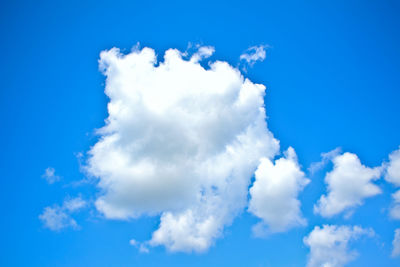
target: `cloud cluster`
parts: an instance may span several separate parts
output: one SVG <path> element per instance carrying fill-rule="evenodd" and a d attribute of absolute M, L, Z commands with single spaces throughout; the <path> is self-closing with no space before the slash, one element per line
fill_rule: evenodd
<path fill-rule="evenodd" d="M 303 239 L 304 244 L 310 248 L 310 252 L 307 265 L 309 267 L 319 267 L 323 266 L 328 267 L 340 267 L 353 260 L 358 256 L 357 252 L 349 249 L 349 242 L 355 240 L 364 235 L 369 236 L 373 236 L 375 232 L 371 229 L 364 229 L 358 226 L 351 227 L 347 226 L 323 225 L 323 227 L 316 226 L 310 234 Z"/>
<path fill-rule="evenodd" d="M 305 175 L 300 169 L 294 149 L 290 147 L 285 153 L 285 156 L 275 161 L 275 165 L 269 158 L 263 158 L 255 173 L 255 181 L 250 190 L 251 199 L 249 205 L 249 211 L 258 217 L 262 219 L 262 222 L 256 225 L 253 229 L 256 236 L 260 236 L 269 232 L 280 232 L 285 231 L 292 227 L 306 224 L 306 220 L 302 217 L 300 208 L 301 204 L 297 197 L 299 193 L 309 182 Z"/>
<path fill-rule="evenodd" d="M 133 239 L 129 243 L 143 252 L 147 252 L 149 247 L 163 245 L 170 251 L 204 252 L 223 234 L 223 230 L 246 206 L 250 190 L 249 212 L 262 220 L 253 228 L 256 235 L 286 231 L 290 228 L 307 224 L 302 215 L 298 195 L 309 182 L 299 164 L 294 149 L 290 147 L 281 158 L 274 160 L 279 151 L 279 143 L 267 128 L 264 102 L 265 86 L 254 83 L 243 77 L 239 70 L 222 61 L 209 62 L 206 69 L 198 62 L 211 56 L 214 51 L 214 47 L 197 47 L 197 51 L 191 57 L 175 49 L 170 49 L 165 52 L 163 61 L 158 61 L 154 49 L 136 47 L 129 54 L 122 54 L 116 47 L 100 54 L 99 66 L 106 78 L 105 92 L 109 99 L 108 114 L 104 127 L 98 130 L 99 140 L 90 150 L 86 168 L 88 174 L 98 178 L 99 193 L 95 205 L 105 218 L 127 220 L 145 215 L 160 216 L 160 223 L 149 241 L 139 242 Z M 320 169 L 329 161 L 334 162 L 333 170 L 326 174 L 327 194 L 322 196 L 314 207 L 315 212 L 327 218 L 343 212 L 350 213 L 367 198 L 381 193 L 381 189 L 373 182 L 383 174 L 383 167 L 370 168 L 362 165 L 357 155 L 350 153 L 341 154 L 339 148 L 322 155 L 322 161 L 310 167 L 311 174 Z M 356 227 L 318 226 L 303 241 L 311 250 L 309 266 L 341 266 L 355 257 L 355 253 L 347 250 L 348 242 L 372 231 Z M 76 222 L 68 215 L 68 205 L 64 203 L 62 207 L 47 208 L 40 218 L 49 225 L 75 226 Z M 251 47 L 248 52 L 240 57 L 250 65 L 265 58 L 265 47 Z M 392 152 L 386 173 L 386 180 L 397 183 L 398 154 Z M 249 184 L 255 172 L 254 185 Z"/>
<path fill-rule="evenodd" d="M 188 61 L 179 50 L 170 49 L 165 52 L 164 61 L 158 63 L 155 51 L 149 48 L 137 49 L 125 55 L 115 48 L 101 53 L 99 65 L 106 77 L 106 93 L 109 98 L 107 124 L 98 131 L 100 138 L 90 151 L 87 168 L 88 173 L 99 178 L 98 186 L 102 192 L 95 204 L 97 208 L 106 218 L 119 219 L 136 218 L 143 215 L 160 215 L 160 226 L 153 234 L 148 244 L 152 246 L 161 245 L 172 251 L 205 251 L 222 232 L 224 226 L 230 224 L 235 216 L 246 206 L 248 189 L 252 176 L 259 163 L 260 158 L 272 159 L 279 151 L 279 143 L 267 128 L 264 101 L 265 87 L 244 78 L 239 71 L 223 61 L 209 62 L 209 69 L 204 69 L 198 61 L 212 54 L 213 48 L 200 48 Z"/>
<path fill-rule="evenodd" d="M 42 214 L 39 215 L 39 219 L 43 222 L 44 227 L 54 231 L 58 231 L 67 227 L 78 228 L 77 222 L 72 218 L 71 214 L 77 212 L 83 208 L 88 204 L 80 197 L 75 197 L 77 198 L 67 199 L 64 201 L 62 206 L 56 205 L 49 207 L 45 207 Z"/>
<path fill-rule="evenodd" d="M 333 170 L 326 175 L 325 180 L 328 190 L 328 195 L 322 195 L 318 202 L 314 207 L 314 211 L 325 217 L 330 217 L 345 211 L 351 213 L 358 206 L 362 205 L 365 199 L 381 193 L 381 189 L 372 182 L 380 178 L 382 171 L 381 167 L 370 168 L 362 165 L 357 155 L 347 152 L 343 154 L 335 156 L 332 160 L 334 164 Z"/>

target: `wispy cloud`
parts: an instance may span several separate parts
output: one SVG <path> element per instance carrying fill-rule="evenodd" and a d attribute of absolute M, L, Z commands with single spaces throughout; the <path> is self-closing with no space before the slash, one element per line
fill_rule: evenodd
<path fill-rule="evenodd" d="M 80 197 L 75 197 L 77 198 L 67 199 L 64 201 L 62 206 L 56 205 L 45 207 L 42 214 L 39 215 L 39 219 L 43 222 L 44 227 L 54 231 L 58 231 L 66 228 L 71 227 L 75 229 L 80 228 L 74 218 L 70 215 L 76 212 L 87 206 L 87 202 Z"/>
<path fill-rule="evenodd" d="M 266 57 L 266 49 L 270 47 L 266 45 L 259 45 L 257 46 L 253 46 L 249 48 L 241 55 L 240 56 L 240 60 L 244 61 L 247 65 L 251 67 L 258 61 L 263 61 Z M 244 70 L 246 70 L 246 67 L 244 67 Z"/>
<path fill-rule="evenodd" d="M 308 170 L 310 174 L 311 175 L 315 174 L 318 171 L 322 169 L 334 158 L 342 152 L 342 149 L 339 147 L 325 153 L 321 153 L 321 161 L 317 162 L 313 162 L 308 169 Z"/>
<path fill-rule="evenodd" d="M 52 184 L 56 182 L 60 181 L 61 177 L 55 174 L 55 169 L 51 167 L 47 167 L 49 168 L 46 168 L 44 174 L 41 176 L 50 184 Z"/>

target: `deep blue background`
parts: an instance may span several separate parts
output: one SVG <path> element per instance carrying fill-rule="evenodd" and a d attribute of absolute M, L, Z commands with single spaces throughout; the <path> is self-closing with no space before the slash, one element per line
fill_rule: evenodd
<path fill-rule="evenodd" d="M 324 190 L 322 171 L 311 177 L 312 182 L 301 195 L 303 211 L 309 222 L 309 226 L 265 239 L 251 238 L 251 226 L 258 220 L 244 212 L 206 254 L 169 254 L 162 248 L 152 249 L 150 254 L 140 254 L 128 243 L 130 238 L 146 240 L 157 226 L 158 218 L 144 218 L 131 222 L 106 221 L 89 211 L 76 218 L 82 229 L 78 231 L 67 229 L 58 233 L 43 229 L 38 217 L 45 206 L 61 203 L 66 196 L 75 196 L 80 193 L 86 198 L 95 198 L 96 191 L 93 185 L 74 187 L 71 182 L 83 179 L 76 153 L 85 153 L 95 141 L 94 129 L 101 127 L 106 116 L 106 98 L 103 92 L 104 78 L 98 71 L 97 62 L 100 51 L 115 46 L 127 52 L 137 43 L 154 48 L 160 56 L 169 47 L 185 50 L 189 42 L 215 46 L 216 52 L 212 59 L 226 60 L 236 67 L 241 53 L 251 45 L 268 44 L 267 59 L 247 71 L 249 79 L 267 85 L 266 103 L 269 127 L 285 150 L 289 145 L 294 146 L 305 171 L 312 161 L 319 161 L 319 154 L 341 146 L 343 150 L 357 153 L 365 165 L 378 166 L 400 143 L 400 49 L 400 3 L 396 1 L 141 1 L 2 1 L 0 5 L 0 112 L 1 119 L 0 151 L 0 266 L 305 266 L 307 250 L 301 240 L 317 223 L 358 224 L 376 229 L 377 237 L 358 241 L 355 245 L 361 256 L 348 266 L 399 266 L 400 260 L 389 259 L 394 230 L 400 223 L 388 219 L 387 212 L 393 187 L 380 181 L 384 194 L 369 200 L 349 219 L 335 218 L 328 221 L 312 214 L 312 206 Z M 61 183 L 48 186 L 41 176 L 49 165 L 63 178 Z"/>

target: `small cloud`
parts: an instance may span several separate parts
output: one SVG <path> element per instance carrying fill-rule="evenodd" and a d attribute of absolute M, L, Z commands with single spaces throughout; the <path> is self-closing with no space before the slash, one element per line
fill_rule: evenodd
<path fill-rule="evenodd" d="M 296 153 L 291 146 L 285 153 L 285 157 L 278 159 L 274 162 L 266 158 L 262 158 L 260 164 L 255 173 L 255 181 L 253 185 L 250 189 L 250 199 L 248 211 L 263 221 L 253 226 L 253 232 L 256 237 L 264 237 L 270 233 L 284 232 L 294 227 L 302 226 L 306 225 L 306 221 L 303 217 L 300 209 L 301 204 L 298 198 L 299 194 L 310 181 L 307 179 L 298 162 Z"/>
<path fill-rule="evenodd" d="M 397 257 L 400 256 L 400 228 L 399 228 L 395 230 L 395 233 L 394 238 L 392 242 L 393 248 L 391 256 L 393 257 Z"/>
<path fill-rule="evenodd" d="M 391 195 L 393 200 L 392 204 L 390 208 L 389 214 L 391 218 L 396 220 L 400 220 L 400 190 L 398 190 L 398 191 Z M 400 241 L 399 239 L 399 243 L 400 243 Z M 400 240 L 400 237 L 399 235 L 399 237 Z M 400 232 L 399 234 L 400 235 Z M 400 248 L 399 249 L 400 251 Z"/>
<path fill-rule="evenodd" d="M 46 207 L 43 212 L 39 217 L 42 222 L 43 222 L 44 226 L 45 227 L 53 231 L 58 231 L 64 228 L 70 227 L 75 228 L 79 227 L 78 226 L 75 220 L 67 213 L 65 211 L 62 207 L 56 205 L 53 207 Z"/>
<path fill-rule="evenodd" d="M 64 208 L 70 212 L 74 212 L 79 210 L 83 208 L 87 205 L 87 202 L 80 197 L 76 197 L 78 198 L 69 199 L 65 200 L 63 206 Z"/>
<path fill-rule="evenodd" d="M 144 253 L 149 253 L 149 250 L 147 246 L 143 244 L 140 244 L 139 248 L 139 252 Z"/>
<path fill-rule="evenodd" d="M 323 227 L 316 226 L 310 234 L 303 239 L 304 244 L 310 248 L 310 252 L 308 259 L 307 267 L 317 267 L 324 266 L 341 267 L 346 265 L 347 263 L 356 259 L 358 255 L 357 251 L 351 250 L 350 245 L 352 242 L 358 239 L 362 236 L 371 237 L 375 237 L 375 233 L 372 228 L 365 229 L 358 226 L 352 226 L 354 227 L 347 226 L 323 225 Z"/>
<path fill-rule="evenodd" d="M 363 165 L 356 154 L 346 152 L 343 154 L 335 156 L 332 160 L 334 166 L 333 170 L 325 175 L 325 182 L 327 185 L 327 194 L 321 196 L 316 205 L 314 205 L 314 213 L 319 214 L 324 217 L 328 218 L 343 212 L 348 212 L 347 217 L 359 206 L 363 205 L 365 199 L 375 196 L 382 193 L 382 190 L 373 182 L 382 176 L 382 168 L 380 167 L 371 168 Z"/>
<path fill-rule="evenodd" d="M 70 199 L 65 200 L 62 206 L 56 205 L 49 207 L 45 207 L 42 214 L 39 215 L 39 219 L 41 220 L 44 225 L 44 227 L 49 229 L 53 231 L 59 231 L 65 228 L 70 227 L 74 229 L 79 229 L 79 226 L 76 221 L 72 218 L 71 214 L 76 212 L 86 206 L 87 202 L 80 197 L 76 198 Z"/>
<path fill-rule="evenodd" d="M 149 253 L 149 250 L 145 243 L 141 243 L 134 239 L 131 239 L 129 242 L 130 245 L 135 247 L 138 248 L 139 252 L 142 253 Z"/>
<path fill-rule="evenodd" d="M 397 187 L 400 187 L 400 146 L 399 149 L 392 152 L 389 156 L 389 163 L 385 164 L 386 165 L 385 176 L 385 180 L 391 183 Z"/>
<path fill-rule="evenodd" d="M 136 239 L 131 239 L 129 242 L 129 243 L 131 246 L 135 246 L 135 247 L 139 244 L 138 241 L 134 240 Z"/>
<path fill-rule="evenodd" d="M 59 181 L 61 178 L 61 177 L 55 174 L 55 169 L 51 167 L 48 167 L 45 171 L 45 172 L 42 176 L 42 178 L 46 179 L 46 181 L 50 184 L 52 184 Z"/>
<path fill-rule="evenodd" d="M 198 50 L 192 56 L 190 60 L 192 62 L 197 62 L 201 61 L 201 60 L 209 57 L 215 52 L 215 48 L 211 46 L 201 46 L 197 45 L 196 47 Z"/>
<path fill-rule="evenodd" d="M 240 56 L 240 60 L 242 60 L 246 62 L 248 66 L 252 67 L 257 61 L 263 61 L 266 57 L 266 49 L 270 47 L 266 45 L 260 45 L 258 46 L 253 46 L 249 48 L 241 55 Z"/>

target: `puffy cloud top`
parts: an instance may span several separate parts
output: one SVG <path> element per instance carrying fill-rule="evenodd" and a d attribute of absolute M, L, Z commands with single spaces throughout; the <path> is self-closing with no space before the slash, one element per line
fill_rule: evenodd
<path fill-rule="evenodd" d="M 357 155 L 347 152 L 333 158 L 334 167 L 332 171 L 328 173 L 325 178 L 328 188 L 328 196 L 322 195 L 314 209 L 315 212 L 320 214 L 325 217 L 330 217 L 345 211 L 351 212 L 355 207 L 362 205 L 365 198 L 371 197 L 381 193 L 381 189 L 372 182 L 380 177 L 383 169 L 379 167 L 371 168 L 362 165 Z"/>
<path fill-rule="evenodd" d="M 286 152 L 284 157 L 275 161 L 275 165 L 270 159 L 263 158 L 255 174 L 255 181 L 253 185 L 250 189 L 251 198 L 249 206 L 249 211 L 264 221 L 254 228 L 256 235 L 261 235 L 267 230 L 270 232 L 277 232 L 284 231 L 294 226 L 303 225 L 307 222 L 302 216 L 300 209 L 300 202 L 297 198 L 299 193 L 309 182 L 305 175 L 300 169 L 294 149 L 290 147 Z M 265 224 L 269 229 L 262 229 Z"/>
<path fill-rule="evenodd" d="M 371 229 L 364 229 L 358 226 L 351 227 L 347 226 L 323 225 L 323 227 L 316 226 L 310 234 L 304 238 L 304 244 L 310 248 L 310 252 L 307 267 L 341 267 L 353 260 L 357 257 L 357 251 L 349 251 L 349 242 L 358 238 L 363 235 L 373 236 L 375 232 Z"/>
<path fill-rule="evenodd" d="M 161 215 L 160 227 L 154 234 L 148 245 L 164 245 L 172 251 L 204 251 L 212 244 L 214 239 L 221 235 L 223 229 L 246 204 L 248 185 L 261 157 L 271 158 L 279 151 L 279 143 L 267 129 L 264 102 L 265 87 L 244 78 L 239 71 L 223 61 L 209 62 L 209 69 L 204 69 L 198 61 L 211 55 L 213 48 L 202 48 L 189 59 L 185 59 L 182 53 L 174 49 L 166 50 L 163 62 L 157 62 L 155 51 L 149 48 L 137 49 L 125 55 L 115 48 L 101 53 L 99 64 L 106 78 L 106 93 L 109 98 L 107 124 L 99 130 L 100 138 L 90 150 L 87 169 L 89 173 L 99 178 L 98 186 L 102 191 L 96 202 L 96 208 L 108 218 L 121 219 L 135 218 L 144 214 Z"/>

